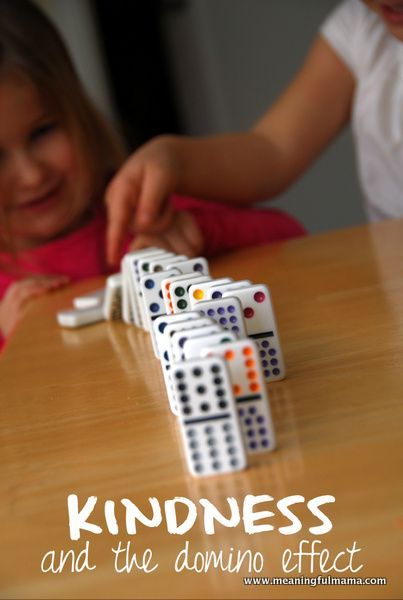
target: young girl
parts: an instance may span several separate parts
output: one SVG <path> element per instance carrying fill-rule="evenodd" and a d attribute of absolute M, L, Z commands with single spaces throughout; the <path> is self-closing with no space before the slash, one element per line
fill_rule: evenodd
<path fill-rule="evenodd" d="M 0 0 L 0 333 L 7 337 L 19 319 L 29 299 L 62 286 L 67 282 L 110 272 L 104 250 L 107 218 L 102 201 L 105 187 L 112 174 L 119 168 L 124 156 L 121 144 L 92 105 L 83 90 L 61 39 L 47 18 L 30 2 L 23 0 Z M 177 210 L 168 207 L 156 228 L 134 238 L 134 247 L 157 245 L 190 255 L 202 252 L 210 254 L 227 249 L 301 234 L 305 231 L 298 223 L 279 212 L 229 210 L 219 206 L 212 207 L 188 198 L 176 198 L 173 203 Z M 123 245 L 114 258 L 119 259 L 133 238 L 133 232 L 119 238 Z M 234 234 L 240 219 L 247 225 L 241 236 Z M 143 188 L 144 192 L 152 191 L 153 181 L 147 181 Z M 126 225 L 129 217 L 122 212 Z"/>
<path fill-rule="evenodd" d="M 124 231 L 125 215 L 135 213 L 137 225 L 144 230 L 155 220 L 164 205 L 167 190 L 187 193 L 242 205 L 275 196 L 285 189 L 304 172 L 351 119 L 357 148 L 358 168 L 369 220 L 403 216 L 403 0 L 347 0 L 339 5 L 324 24 L 303 66 L 290 86 L 257 124 L 249 132 L 208 137 L 196 140 L 169 136 L 153 139 L 130 158 L 112 183 L 108 196 L 111 217 L 108 235 L 109 259 L 114 260 Z M 143 187 L 143 182 L 153 179 L 153 189 Z M 124 185 L 129 179 L 132 183 L 131 189 Z"/>

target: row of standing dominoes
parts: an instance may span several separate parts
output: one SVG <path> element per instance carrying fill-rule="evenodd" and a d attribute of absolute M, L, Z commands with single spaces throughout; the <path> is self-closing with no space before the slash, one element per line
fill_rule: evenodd
<path fill-rule="evenodd" d="M 96 308 L 90 304 L 97 304 L 103 319 L 120 318 L 150 332 L 155 355 L 160 358 L 170 406 L 179 419 L 188 463 L 192 473 L 199 476 L 236 470 L 246 467 L 246 454 L 272 450 L 275 444 L 274 433 L 264 381 L 273 381 L 286 375 L 269 292 L 265 285 L 254 285 L 249 281 L 234 281 L 230 278 L 214 279 L 210 277 L 206 259 L 199 257 L 194 260 L 155 248 L 141 251 L 127 254 L 122 261 L 121 275 L 108 277 L 105 295 L 99 292 L 76 299 L 75 305 L 81 315 Z"/>

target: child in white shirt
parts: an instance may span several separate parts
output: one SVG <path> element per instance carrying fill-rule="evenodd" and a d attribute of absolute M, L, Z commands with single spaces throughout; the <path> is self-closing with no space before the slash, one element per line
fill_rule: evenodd
<path fill-rule="evenodd" d="M 356 143 L 359 175 L 365 198 L 367 214 L 371 221 L 384 218 L 403 217 L 403 43 L 403 0 L 347 0 L 339 5 L 325 22 L 304 64 L 291 84 L 257 124 L 248 132 L 196 138 L 161 136 L 152 140 L 131 156 L 110 186 L 108 197 L 110 216 L 109 241 L 109 258 L 113 259 L 122 240 L 126 226 L 134 214 L 139 229 L 146 231 L 158 219 L 163 222 L 167 197 L 171 191 L 243 205 L 276 196 L 302 175 L 351 119 Z"/>

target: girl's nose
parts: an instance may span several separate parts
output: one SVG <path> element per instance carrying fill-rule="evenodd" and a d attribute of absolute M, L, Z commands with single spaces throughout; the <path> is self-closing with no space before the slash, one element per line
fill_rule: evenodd
<path fill-rule="evenodd" d="M 45 171 L 43 164 L 32 155 L 30 153 L 22 152 L 15 157 L 14 167 L 15 169 L 15 174 L 19 186 L 23 189 L 28 189 L 26 190 L 34 189 L 41 185 L 44 177 Z"/>

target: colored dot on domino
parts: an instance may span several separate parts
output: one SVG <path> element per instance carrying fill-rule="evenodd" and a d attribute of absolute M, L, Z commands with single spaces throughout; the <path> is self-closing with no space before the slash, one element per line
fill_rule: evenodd
<path fill-rule="evenodd" d="M 244 351 L 242 351 L 245 356 L 251 356 L 253 353 L 253 349 L 249 346 L 246 347 L 242 350 Z"/>
<path fill-rule="evenodd" d="M 150 279 L 145 281 L 145 284 L 144 284 L 147 289 L 152 289 L 155 285 L 154 281 Z"/>
<path fill-rule="evenodd" d="M 258 383 L 254 382 L 250 384 L 250 389 L 252 392 L 256 392 L 260 390 L 260 387 Z"/>
<path fill-rule="evenodd" d="M 225 308 L 223 307 L 219 307 L 217 311 L 218 313 L 218 314 L 222 315 L 225 314 Z"/>
<path fill-rule="evenodd" d="M 182 309 L 182 310 L 186 308 L 187 307 L 187 303 L 186 300 L 182 299 L 180 300 L 179 300 L 177 304 L 178 306 L 178 308 Z"/>
<path fill-rule="evenodd" d="M 233 391 L 235 396 L 240 395 L 240 394 L 242 390 L 241 386 L 237 384 L 236 383 L 233 387 Z"/>
<path fill-rule="evenodd" d="M 218 299 L 222 297 L 222 292 L 216 291 L 212 293 L 212 299 Z"/>
<path fill-rule="evenodd" d="M 149 308 L 152 313 L 155 313 L 159 311 L 159 304 L 155 303 L 151 303 Z"/>
<path fill-rule="evenodd" d="M 224 357 L 227 360 L 233 360 L 235 356 L 235 353 L 231 350 L 229 350 L 225 352 Z"/>
<path fill-rule="evenodd" d="M 196 300 L 200 300 L 203 299 L 204 295 L 204 292 L 200 289 L 198 289 L 194 291 L 193 296 Z"/>
<path fill-rule="evenodd" d="M 261 303 L 266 299 L 266 295 L 262 292 L 256 292 L 254 295 L 254 300 L 259 303 Z"/>
<path fill-rule="evenodd" d="M 221 317 L 219 320 L 219 324 L 223 325 L 224 327 L 227 323 L 227 319 L 225 317 Z"/>
<path fill-rule="evenodd" d="M 245 308 L 243 312 L 244 312 L 244 317 L 248 319 L 253 317 L 254 315 L 254 310 L 250 307 L 246 307 L 248 308 Z"/>
<path fill-rule="evenodd" d="M 179 287 L 175 289 L 175 295 L 179 297 L 182 297 L 185 293 L 185 289 L 183 287 Z"/>
<path fill-rule="evenodd" d="M 208 316 L 213 317 L 215 315 L 215 311 L 212 309 L 208 309 L 207 314 Z"/>
<path fill-rule="evenodd" d="M 245 365 L 247 368 L 251 368 L 255 366 L 255 361 L 252 359 L 248 359 L 245 361 Z"/>
<path fill-rule="evenodd" d="M 196 263 L 193 268 L 194 271 L 202 272 L 203 270 L 203 265 L 200 263 Z"/>
<path fill-rule="evenodd" d="M 167 325 L 167 323 L 165 322 L 163 322 L 159 324 L 158 328 L 161 333 L 163 333 Z"/>
<path fill-rule="evenodd" d="M 250 371 L 248 371 L 247 374 L 248 379 L 256 379 L 257 375 L 256 371 L 252 370 Z"/>
<path fill-rule="evenodd" d="M 149 263 L 145 263 L 142 268 L 143 268 L 143 271 L 148 272 L 149 270 Z"/>

